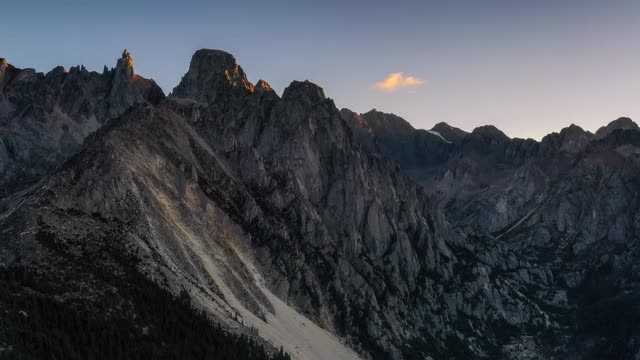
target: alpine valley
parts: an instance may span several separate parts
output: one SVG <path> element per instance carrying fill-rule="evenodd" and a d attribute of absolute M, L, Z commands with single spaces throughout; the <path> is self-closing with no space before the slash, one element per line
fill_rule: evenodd
<path fill-rule="evenodd" d="M 338 108 L 316 83 L 293 81 L 280 96 L 263 79 L 253 85 L 233 56 L 223 51 L 197 50 L 181 82 L 167 97 L 154 81 L 135 74 L 131 55 L 125 51 L 114 68 L 97 73 L 80 66 L 67 70 L 59 66 L 45 74 L 0 63 L 0 358 L 18 359 L 640 359 L 640 128 L 629 118 L 616 119 L 593 134 L 573 125 L 538 141 L 510 138 L 493 126 L 483 126 L 467 132 L 440 122 L 430 130 L 418 130 L 399 117 L 374 110 L 361 114 Z"/>

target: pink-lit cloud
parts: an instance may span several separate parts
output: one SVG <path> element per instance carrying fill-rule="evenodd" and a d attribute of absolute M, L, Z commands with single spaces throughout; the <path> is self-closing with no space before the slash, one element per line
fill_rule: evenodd
<path fill-rule="evenodd" d="M 391 93 L 396 91 L 401 88 L 406 87 L 415 87 L 425 84 L 424 80 L 411 76 L 404 76 L 404 72 L 399 72 L 390 74 L 383 80 L 375 84 L 375 88 L 376 88 L 382 91 Z"/>

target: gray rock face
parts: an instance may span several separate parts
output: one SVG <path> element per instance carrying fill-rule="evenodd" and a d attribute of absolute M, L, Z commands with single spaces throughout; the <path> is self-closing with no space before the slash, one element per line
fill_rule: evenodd
<path fill-rule="evenodd" d="M 609 357 L 630 358 L 638 351 L 637 343 L 639 334 L 631 324 L 638 313 L 630 306 L 638 285 L 636 277 L 626 275 L 634 272 L 636 234 L 635 219 L 638 208 L 635 186 L 638 176 L 637 160 L 639 131 L 631 119 L 621 118 L 602 128 L 594 135 L 574 125 L 546 137 L 539 143 L 532 140 L 510 139 L 493 127 L 478 128 L 457 142 L 447 161 L 438 165 L 436 172 L 411 172 L 412 176 L 440 201 L 450 222 L 464 227 L 467 233 L 486 234 L 496 239 L 495 248 L 482 255 L 493 269 L 498 269 L 535 304 L 543 304 L 551 325 L 550 331 L 562 339 L 549 344 L 539 338 L 525 338 L 503 345 L 506 358 L 525 358 L 529 356 L 566 358 L 568 352 L 577 358 Z M 492 256 L 502 253 L 511 254 L 507 263 L 496 262 Z M 605 325 L 611 321 L 617 322 L 612 328 Z M 626 319 L 621 313 L 632 314 Z M 386 141 L 381 136 L 377 141 Z"/>
<path fill-rule="evenodd" d="M 378 154 L 396 160 L 405 173 L 410 174 L 415 180 L 432 176 L 434 171 L 448 159 L 455 147 L 454 143 L 434 131 L 416 130 L 405 120 L 392 114 L 388 114 L 373 110 L 367 113 L 358 115 L 347 109 L 342 109 L 341 114 L 352 130 L 365 150 L 373 154 Z"/>
<path fill-rule="evenodd" d="M 467 134 L 464 130 L 451 126 L 444 122 L 440 122 L 435 125 L 431 130 L 436 132 L 447 140 L 451 142 L 458 143 L 462 141 Z"/>
<path fill-rule="evenodd" d="M 191 60 L 189 71 L 185 74 L 180 83 L 172 92 L 172 97 L 191 99 L 206 104 L 217 104 L 217 106 L 223 106 L 228 102 L 253 92 L 254 87 L 247 79 L 243 70 L 236 62 L 235 58 L 229 53 L 219 50 L 201 49 L 196 52 Z"/>
<path fill-rule="evenodd" d="M 622 117 L 618 119 L 611 122 L 606 126 L 599 128 L 595 135 L 599 138 L 603 138 L 611 133 L 616 130 L 638 130 L 638 125 L 634 121 L 626 117 Z"/>
<path fill-rule="evenodd" d="M 5 84 L 8 80 L 11 75 L 10 72 L 11 72 L 10 65 L 4 58 L 0 58 L 0 91 L 3 90 Z"/>
<path fill-rule="evenodd" d="M 133 69 L 134 63 L 130 53 L 124 50 L 122 58 L 118 59 L 117 64 L 113 72 L 113 76 L 109 93 L 109 116 L 112 118 L 119 116 L 132 106 L 136 104 L 143 103 L 148 100 L 155 103 L 159 102 L 164 96 L 160 88 L 156 85 L 154 81 L 145 79 L 135 74 Z"/>
<path fill-rule="evenodd" d="M 126 50 L 115 69 L 106 71 L 102 74 L 87 71 L 83 66 L 73 67 L 67 72 L 63 67 L 57 67 L 46 74 L 38 73 L 31 69 L 18 69 L 10 65 L 3 59 L 0 65 L 0 167 L 3 171 L 3 175 L 0 179 L 0 197 L 6 197 L 33 184 L 78 150 L 85 137 L 102 126 L 108 119 L 118 117 L 133 105 L 149 101 L 156 104 L 164 98 L 162 91 L 153 81 L 143 78 L 133 73 L 133 62 Z"/>
<path fill-rule="evenodd" d="M 413 358 L 629 358 L 638 351 L 635 302 L 639 279 L 637 241 L 640 231 L 638 187 L 640 131 L 619 129 L 599 138 L 572 126 L 541 141 L 511 139 L 490 125 L 467 133 L 440 123 L 431 132 L 416 130 L 397 116 L 373 111 L 362 115 L 338 109 L 319 86 L 307 81 L 293 81 L 280 98 L 264 80 L 253 86 L 230 54 L 214 50 L 198 50 L 180 84 L 164 102 L 151 101 L 153 91 L 133 74 L 129 54 L 125 53 L 114 71 L 99 75 L 76 68 L 67 73 L 58 68 L 46 75 L 4 67 L 5 98 L 12 110 L 41 100 L 66 109 L 63 114 L 85 114 L 86 106 L 109 117 L 110 109 L 123 111 L 116 120 L 107 122 L 84 140 L 84 146 L 29 193 L 6 203 L 0 222 L 0 267 L 22 266 L 45 287 L 33 289 L 70 306 L 131 321 L 138 314 L 127 307 L 126 291 L 86 261 L 112 266 L 116 275 L 123 255 L 144 276 L 175 294 L 187 292 L 192 302 L 231 331 L 251 334 L 302 359 Z M 89 83 L 96 85 L 84 108 L 58 98 Z M 2 138 L 0 160 L 11 159 L 18 146 Z"/>

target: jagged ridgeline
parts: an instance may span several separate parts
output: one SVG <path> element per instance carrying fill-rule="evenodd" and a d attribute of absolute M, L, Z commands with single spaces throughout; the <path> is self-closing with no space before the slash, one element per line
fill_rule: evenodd
<path fill-rule="evenodd" d="M 114 69 L 96 73 L 80 67 L 54 69 L 46 74 L 11 66 L 3 59 L 0 65 L 0 280 L 0 358 L 130 358 L 285 359 L 429 359 L 632 358 L 639 352 L 638 269 L 640 131 L 631 119 L 621 118 L 592 134 L 574 125 L 539 141 L 510 138 L 493 126 L 482 126 L 469 133 L 441 122 L 430 130 L 417 130 L 401 118 L 374 110 L 363 114 L 337 108 L 320 87 L 307 81 L 293 81 L 280 96 L 263 79 L 253 85 L 233 56 L 222 50 L 197 50 L 180 84 L 166 97 L 154 82 L 134 73 L 132 56 L 125 51 Z"/>

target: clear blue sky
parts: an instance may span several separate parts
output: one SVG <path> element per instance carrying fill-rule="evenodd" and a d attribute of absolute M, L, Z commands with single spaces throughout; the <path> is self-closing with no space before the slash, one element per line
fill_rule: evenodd
<path fill-rule="evenodd" d="M 291 81 L 308 79 L 321 85 L 338 106 L 364 113 L 372 108 L 400 115 L 419 128 L 429 128 L 441 120 L 469 131 L 482 124 L 493 124 L 511 136 L 536 138 L 574 123 L 592 131 L 621 115 L 640 119 L 640 1 L 520 1 L 516 0 L 458 1 L 226 1 L 66 1 L 22 0 L 3 3 L 0 12 L 0 55 L 19 67 L 33 67 L 44 73 L 57 65 L 69 66 L 83 64 L 89 69 L 100 71 L 104 65 L 113 66 L 125 47 L 133 54 L 137 73 L 155 79 L 167 93 L 177 84 L 187 68 L 192 53 L 199 48 L 219 48 L 233 53 L 252 81 L 264 78 L 280 93 Z M 375 84 L 398 72 L 422 81 L 390 92 L 377 89 Z"/>

